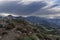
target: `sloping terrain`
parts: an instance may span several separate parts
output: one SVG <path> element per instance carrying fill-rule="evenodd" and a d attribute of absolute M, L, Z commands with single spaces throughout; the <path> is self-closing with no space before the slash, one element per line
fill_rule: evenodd
<path fill-rule="evenodd" d="M 60 34 L 59 35 L 57 35 L 55 34 L 59 32 L 60 31 L 56 32 L 58 31 L 54 29 L 52 30 L 49 29 L 48 31 L 47 28 L 46 29 L 43 25 L 39 25 L 35 24 L 29 22 L 23 18 L 24 19 L 20 18 L 22 19 L 18 19 L 14 18 L 15 19 L 11 18 L 13 19 L 4 18 L 0 20 L 0 40 L 60 40 L 59 38 L 60 38 L 60 35 L 59 37 Z M 54 32 L 54 33 L 53 34 L 53 32 Z"/>

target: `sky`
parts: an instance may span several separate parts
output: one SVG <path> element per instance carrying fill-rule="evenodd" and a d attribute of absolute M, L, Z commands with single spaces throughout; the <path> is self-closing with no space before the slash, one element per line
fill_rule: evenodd
<path fill-rule="evenodd" d="M 30 16 L 30 15 L 33 16 L 37 16 L 48 17 L 52 18 L 56 16 L 60 16 L 60 0 L 0 0 L 0 15 L 3 16 L 12 15 L 17 16 L 17 15 Z"/>

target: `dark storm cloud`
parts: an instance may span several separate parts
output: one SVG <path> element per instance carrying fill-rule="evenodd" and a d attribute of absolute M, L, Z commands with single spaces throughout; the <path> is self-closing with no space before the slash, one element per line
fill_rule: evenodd
<path fill-rule="evenodd" d="M 39 10 L 45 6 L 46 6 L 46 3 L 40 2 L 33 2 L 28 5 L 23 5 L 22 3 L 18 4 L 18 1 L 13 1 L 5 3 L 1 5 L 0 6 L 0 13 L 13 13 L 23 15 L 28 15 L 35 12 Z"/>
<path fill-rule="evenodd" d="M 21 11 L 27 14 L 30 14 L 35 12 L 46 6 L 46 4 L 41 2 L 34 2 L 30 4 L 24 7 L 25 8 Z"/>
<path fill-rule="evenodd" d="M 8 0 L 8 2 L 1 5 L 0 6 L 0 12 L 3 13 L 3 12 L 6 13 L 12 13 L 19 10 L 21 7 L 21 6 L 24 7 L 20 4 L 16 4 L 19 2 L 17 1 L 12 2 L 14 1 L 9 2 Z"/>

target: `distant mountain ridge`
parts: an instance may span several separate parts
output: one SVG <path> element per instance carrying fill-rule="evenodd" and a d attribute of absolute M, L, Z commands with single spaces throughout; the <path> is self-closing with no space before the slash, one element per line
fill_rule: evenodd
<path fill-rule="evenodd" d="M 49 26 L 55 28 L 60 28 L 60 19 L 50 19 L 42 17 L 30 16 L 31 17 L 27 17 L 26 19 L 31 22 L 33 23 L 45 25 L 43 26 Z"/>
<path fill-rule="evenodd" d="M 45 26 L 48 28 L 52 27 L 53 28 L 60 28 L 60 19 L 50 19 L 42 17 L 32 16 L 25 17 L 21 16 L 15 17 L 11 15 L 8 15 L 7 18 L 10 19 L 23 19 L 30 22 L 34 24 L 37 24 Z M 1 16 L 0 18 L 2 18 Z"/>

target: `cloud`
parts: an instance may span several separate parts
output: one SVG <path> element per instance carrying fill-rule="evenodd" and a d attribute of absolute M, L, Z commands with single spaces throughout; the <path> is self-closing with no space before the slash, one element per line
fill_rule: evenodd
<path fill-rule="evenodd" d="M 56 4 L 53 5 L 49 8 L 52 8 L 60 6 L 60 5 Z"/>
<path fill-rule="evenodd" d="M 60 7 L 60 4 L 56 1 L 58 0 L 37 0 L 39 1 L 35 0 L 30 1 L 32 0 L 7 0 L 3 1 L 5 0 L 0 0 L 0 14 L 3 13 L 7 14 L 6 13 L 10 14 L 19 15 L 54 15 L 55 13 L 55 15 L 60 13 L 59 9 L 60 10 L 59 8 L 60 8 L 59 5 Z"/>
<path fill-rule="evenodd" d="M 14 1 L 10 2 L 10 1 L 6 3 L 4 3 L 4 4 L 0 6 L 0 13 L 13 13 L 23 15 L 28 15 L 35 12 L 36 11 L 37 11 L 47 5 L 45 4 L 47 3 L 39 2 L 33 2 L 28 5 L 23 5 L 22 3 L 18 4 L 18 1 Z"/>

